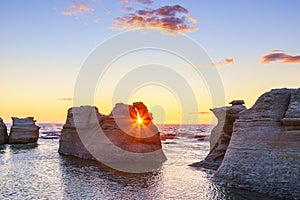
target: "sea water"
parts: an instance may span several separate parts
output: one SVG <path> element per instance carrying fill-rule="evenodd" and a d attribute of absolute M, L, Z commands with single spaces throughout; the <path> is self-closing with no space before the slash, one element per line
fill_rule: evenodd
<path fill-rule="evenodd" d="M 105 167 L 94 161 L 83 160 L 70 156 L 59 155 L 58 152 L 59 139 L 39 139 L 38 145 L 0 145 L 0 199 L 114 199 L 204 199 L 202 200 L 210 199 L 214 200 L 221 199 L 272 199 L 270 197 L 244 190 L 231 189 L 224 186 L 219 182 L 213 178 L 214 171 L 193 168 L 188 165 L 199 161 L 205 158 L 209 151 L 209 143 L 208 139 L 200 140 L 192 136 L 201 134 L 209 136 L 211 126 L 205 125 L 171 125 L 158 126 L 162 132 L 169 133 L 178 133 L 174 139 L 168 139 L 162 142 L 163 149 L 168 159 L 160 170 L 154 172 L 142 174 L 131 174 L 119 172 Z"/>

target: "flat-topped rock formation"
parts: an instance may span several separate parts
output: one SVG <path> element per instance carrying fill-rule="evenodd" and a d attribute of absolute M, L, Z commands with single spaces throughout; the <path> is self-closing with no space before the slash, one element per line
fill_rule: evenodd
<path fill-rule="evenodd" d="M 112 111 L 108 116 L 104 117 L 101 126 L 105 134 L 111 142 L 122 149 L 130 152 L 139 153 L 153 152 L 162 148 L 160 138 L 160 134 L 158 129 L 152 122 L 151 115 L 148 111 L 146 106 L 140 102 L 136 102 L 132 105 L 120 104 L 116 104 Z M 130 117 L 126 116 L 129 111 Z"/>
<path fill-rule="evenodd" d="M 207 157 L 203 161 L 196 163 L 194 163 L 190 166 L 198 167 L 202 167 L 210 169 L 218 169 L 222 162 L 228 146 L 231 138 L 233 127 L 234 121 L 239 118 L 238 114 L 247 108 L 243 106 L 244 102 L 243 100 L 235 100 L 229 103 L 233 106 L 225 106 L 225 107 L 210 109 L 218 119 L 218 123 L 212 130 L 210 138 L 210 143 L 211 149 Z"/>
<path fill-rule="evenodd" d="M 239 117 L 234 124 L 231 139 L 223 161 L 216 174 L 217 177 L 235 187 L 244 188 L 275 196 L 296 199 L 300 199 L 300 183 L 299 179 L 300 175 L 300 89 L 275 89 L 260 96 L 252 108 L 243 111 L 239 113 Z"/>
<path fill-rule="evenodd" d="M 4 123 L 2 118 L 0 118 L 0 145 L 2 144 L 6 144 L 8 141 L 7 127 L 6 127 L 5 123 Z"/>
<path fill-rule="evenodd" d="M 10 130 L 9 139 L 8 143 L 13 144 L 35 143 L 37 142 L 39 135 L 39 129 L 40 127 L 35 125 L 35 121 L 33 117 L 29 117 L 23 118 L 12 117 L 13 122 L 12 126 Z"/>
<path fill-rule="evenodd" d="M 132 105 L 129 105 L 120 103 L 116 104 L 112 111 L 109 115 L 104 115 L 100 114 L 97 108 L 92 106 L 88 106 L 74 107 L 69 109 L 67 119 L 62 131 L 59 148 L 59 153 L 66 155 L 70 155 L 86 159 L 90 159 L 97 160 L 115 169 L 123 171 L 131 171 L 135 172 L 141 170 L 149 170 L 142 168 L 146 166 L 139 166 L 144 163 L 163 163 L 166 159 L 162 149 L 159 132 L 157 128 L 152 122 L 152 117 L 147 108 L 142 102 L 137 102 Z"/>

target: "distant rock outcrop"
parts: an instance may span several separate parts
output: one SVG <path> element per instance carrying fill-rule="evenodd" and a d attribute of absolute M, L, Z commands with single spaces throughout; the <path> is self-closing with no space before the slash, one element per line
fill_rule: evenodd
<path fill-rule="evenodd" d="M 234 124 L 232 136 L 223 161 L 216 174 L 217 177 L 235 187 L 243 188 L 253 190 L 275 196 L 296 199 L 300 199 L 300 183 L 299 179 L 300 175 L 300 89 L 275 89 L 264 94 L 258 99 L 253 107 L 247 110 L 240 112 L 239 117 Z"/>
<path fill-rule="evenodd" d="M 5 124 L 2 119 L 1 117 L 0 120 L 0 145 L 2 144 L 6 144 L 8 141 L 7 128 Z"/>
<path fill-rule="evenodd" d="M 22 118 L 12 117 L 13 122 L 12 126 L 10 130 L 9 139 L 8 143 L 12 144 L 16 144 L 33 143 L 37 142 L 39 135 L 39 129 L 40 127 L 35 125 L 35 121 L 33 117 Z"/>
<path fill-rule="evenodd" d="M 207 157 L 203 161 L 196 163 L 194 163 L 190 166 L 198 167 L 202 167 L 210 169 L 218 169 L 222 162 L 228 146 L 231 138 L 234 123 L 237 118 L 238 120 L 238 114 L 247 108 L 243 106 L 244 102 L 243 100 L 235 100 L 229 103 L 233 105 L 224 107 L 211 109 L 211 110 L 218 119 L 218 123 L 213 129 L 211 133 L 210 140 L 211 149 Z"/>
<path fill-rule="evenodd" d="M 96 107 L 88 106 L 74 107 L 69 109 L 67 119 L 62 131 L 59 148 L 59 153 L 67 155 L 72 155 L 80 158 L 97 160 L 110 166 L 111 163 L 123 163 L 127 162 L 128 168 L 124 171 L 129 170 L 129 165 L 133 169 L 132 165 L 138 167 L 138 163 L 143 162 L 156 162 L 161 163 L 167 159 L 163 153 L 158 129 L 152 122 L 152 118 L 145 105 L 141 102 L 137 102 L 132 105 L 129 105 L 120 103 L 116 104 L 112 111 L 109 115 L 101 115 Z"/>

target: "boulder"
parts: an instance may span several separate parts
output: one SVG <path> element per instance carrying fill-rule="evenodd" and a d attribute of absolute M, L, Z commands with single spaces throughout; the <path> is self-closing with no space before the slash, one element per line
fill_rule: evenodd
<path fill-rule="evenodd" d="M 5 124 L 2 119 L 1 117 L 0 120 L 0 145 L 2 144 L 6 144 L 8 141 L 7 128 Z"/>
<path fill-rule="evenodd" d="M 239 113 L 239 117 L 234 124 L 231 139 L 222 163 L 215 175 L 218 178 L 232 186 L 256 191 L 278 197 L 296 199 L 300 199 L 300 172 L 299 168 L 300 164 L 300 125 L 299 121 L 300 115 L 300 89 L 275 89 L 262 95 L 256 102 L 252 108 L 243 111 Z"/>
<path fill-rule="evenodd" d="M 198 167 L 202 167 L 216 170 L 220 166 L 222 162 L 228 146 L 231 138 L 232 133 L 233 125 L 235 121 L 239 116 L 238 114 L 247 108 L 243 106 L 244 102 L 243 100 L 235 100 L 229 103 L 233 106 L 225 106 L 225 107 L 210 109 L 218 119 L 218 124 L 213 129 L 211 133 L 210 142 L 211 149 L 207 157 L 203 161 L 195 163 L 190 166 Z"/>
<path fill-rule="evenodd" d="M 35 125 L 35 121 L 33 117 L 29 117 L 23 118 L 12 117 L 13 123 L 10 130 L 9 139 L 8 143 L 13 144 L 19 144 L 32 143 L 36 143 L 38 139 L 39 135 L 39 129 L 40 127 Z"/>
<path fill-rule="evenodd" d="M 120 103 L 116 104 L 112 111 L 109 115 L 104 115 L 100 114 L 97 108 L 92 106 L 86 106 L 69 108 L 66 123 L 63 127 L 59 147 L 59 153 L 66 155 L 70 155 L 85 159 L 97 160 L 106 165 L 121 171 L 131 171 L 135 172 L 141 170 L 146 170 L 144 164 L 141 168 L 141 163 L 161 163 L 167 159 L 163 153 L 158 128 L 152 122 L 151 114 L 148 111 L 146 106 L 141 102 L 137 102 L 131 105 Z"/>

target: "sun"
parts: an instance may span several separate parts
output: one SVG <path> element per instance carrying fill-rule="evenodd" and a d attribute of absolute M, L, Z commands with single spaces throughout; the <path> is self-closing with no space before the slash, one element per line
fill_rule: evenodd
<path fill-rule="evenodd" d="M 142 124 L 143 121 L 139 116 L 137 122 L 138 124 Z"/>
<path fill-rule="evenodd" d="M 140 116 L 138 112 L 137 113 L 137 121 L 136 121 L 138 125 L 143 125 L 143 120 Z"/>

